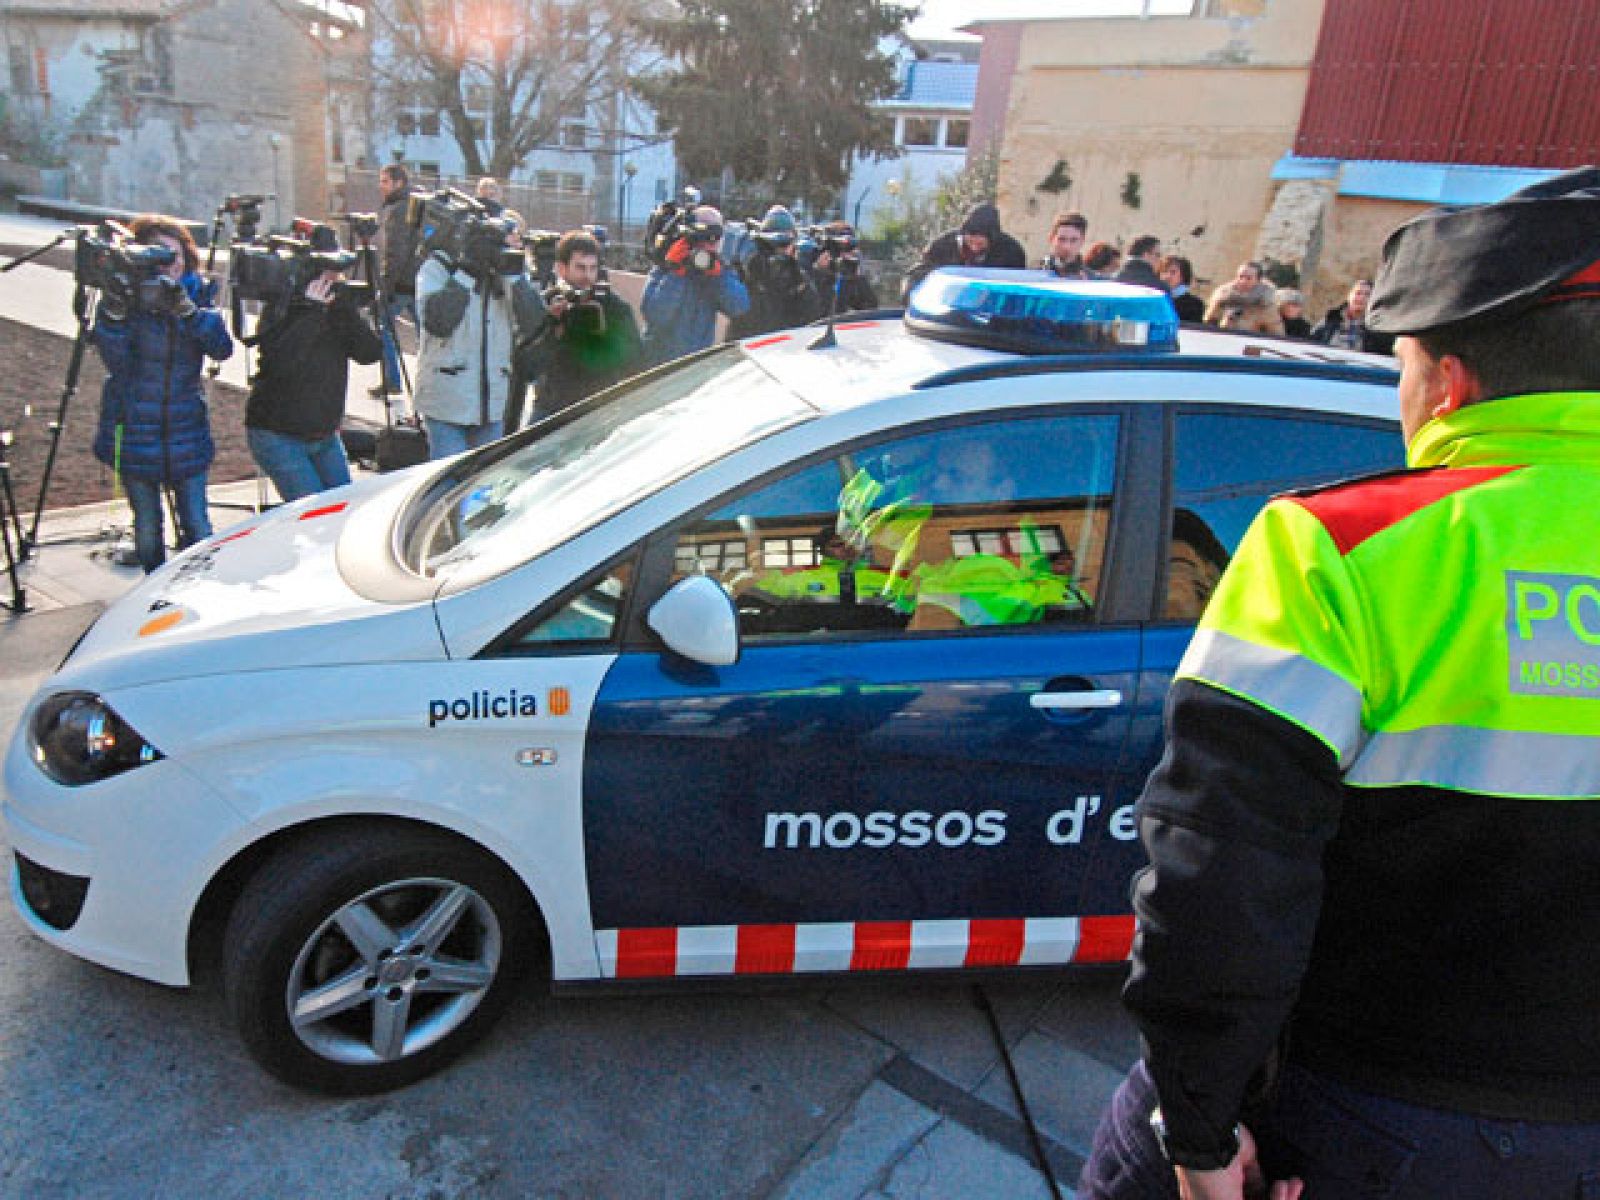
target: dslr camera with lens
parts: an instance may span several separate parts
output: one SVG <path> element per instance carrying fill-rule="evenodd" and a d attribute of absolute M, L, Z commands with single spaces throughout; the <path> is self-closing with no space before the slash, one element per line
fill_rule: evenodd
<path fill-rule="evenodd" d="M 589 288 L 581 289 L 559 279 L 540 293 L 547 309 L 553 310 L 558 303 L 565 303 L 565 309 L 558 318 L 569 332 L 582 336 L 600 336 L 606 332 L 607 326 L 604 303 L 611 293 L 609 281 L 601 279 Z"/>

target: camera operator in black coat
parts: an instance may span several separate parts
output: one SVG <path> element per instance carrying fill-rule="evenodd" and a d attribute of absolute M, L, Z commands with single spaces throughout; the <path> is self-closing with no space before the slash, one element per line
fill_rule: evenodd
<path fill-rule="evenodd" d="M 643 345 L 633 310 L 601 279 L 600 244 L 594 236 L 581 229 L 565 233 L 556 245 L 554 270 L 557 282 L 543 293 L 548 317 L 538 332 L 518 347 L 519 369 L 535 380 L 533 420 L 545 418 L 633 374 L 643 366 Z"/>
<path fill-rule="evenodd" d="M 344 414 L 349 361 L 372 365 L 382 356 L 382 340 L 363 311 L 364 286 L 348 284 L 341 272 L 323 269 L 280 312 L 270 314 L 257 336 L 258 365 L 246 408 L 247 439 L 252 456 L 286 502 L 351 482 L 349 466 L 338 431 Z"/>
<path fill-rule="evenodd" d="M 879 307 L 876 290 L 863 273 L 859 243 L 854 228 L 845 220 L 836 220 L 812 233 L 816 248 L 809 264 L 809 271 L 821 302 L 823 315 L 833 315 L 853 311 L 867 311 Z"/>
<path fill-rule="evenodd" d="M 747 313 L 729 320 L 728 341 L 806 324 L 823 314 L 823 307 L 811 278 L 798 259 L 798 227 L 790 211 L 781 205 L 772 205 L 759 227 L 749 238 L 749 249 L 737 266 L 751 298 Z"/>

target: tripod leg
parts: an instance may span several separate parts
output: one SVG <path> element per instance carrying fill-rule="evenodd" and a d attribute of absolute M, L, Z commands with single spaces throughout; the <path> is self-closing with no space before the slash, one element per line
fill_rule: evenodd
<path fill-rule="evenodd" d="M 0 540 L 3 544 L 7 574 L 10 580 L 11 598 L 9 602 L 0 601 L 0 606 L 18 614 L 27 611 L 26 596 L 19 579 L 19 553 L 22 543 L 21 527 L 9 470 L 9 465 L 0 447 Z"/>
<path fill-rule="evenodd" d="M 80 288 L 80 299 L 74 303 L 78 311 L 78 332 L 73 345 L 65 385 L 59 401 L 55 419 L 51 426 L 51 437 L 28 537 L 20 541 L 20 556 L 25 560 L 38 545 L 38 535 L 50 482 L 67 416 L 69 405 L 77 390 L 79 377 L 89 337 L 88 305 L 82 301 Z"/>

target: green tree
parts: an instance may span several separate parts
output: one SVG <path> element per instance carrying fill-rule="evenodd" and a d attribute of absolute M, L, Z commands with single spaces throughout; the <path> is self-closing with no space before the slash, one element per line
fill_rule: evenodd
<path fill-rule="evenodd" d="M 440 126 L 460 147 L 467 174 L 508 177 L 539 145 L 556 142 L 563 120 L 585 120 L 590 112 L 621 89 L 644 43 L 638 22 L 653 6 L 648 0 L 587 0 L 574 4 L 553 0 L 373 0 L 370 9 L 380 115 L 391 118 L 402 111 L 438 114 Z"/>
<path fill-rule="evenodd" d="M 895 95 L 897 83 L 893 60 L 878 50 L 879 40 L 902 29 L 917 12 L 884 0 L 678 0 L 674 16 L 643 20 L 642 29 L 674 65 L 640 77 L 634 85 L 676 135 L 676 153 L 686 172 L 705 181 L 718 180 L 728 171 L 741 198 L 786 202 L 801 199 L 817 210 L 831 204 L 845 183 L 855 153 L 880 158 L 896 155 L 891 124 L 874 114 L 872 106 Z"/>

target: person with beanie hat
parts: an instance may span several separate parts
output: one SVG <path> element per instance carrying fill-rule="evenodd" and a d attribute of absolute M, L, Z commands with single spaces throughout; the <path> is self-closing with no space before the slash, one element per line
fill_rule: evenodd
<path fill-rule="evenodd" d="M 798 226 L 792 214 L 785 206 L 773 204 L 767 211 L 759 228 L 749 240 L 749 252 L 736 266 L 749 294 L 748 312 L 730 320 L 728 334 L 729 341 L 806 324 L 822 315 L 823 307 L 812 279 L 798 261 Z"/>
<path fill-rule="evenodd" d="M 903 289 L 903 298 L 934 269 L 946 266 L 970 266 L 1025 270 L 1027 263 L 1025 251 L 1016 239 L 1002 230 L 997 207 L 991 203 L 978 203 L 970 209 L 958 228 L 942 234 L 931 241 L 924 250 L 920 262 L 907 274 Z"/>

